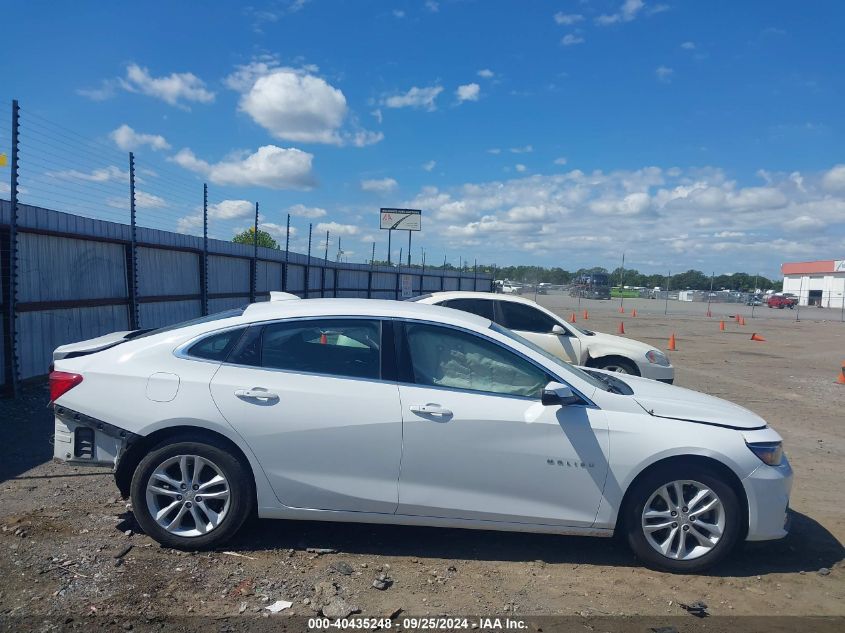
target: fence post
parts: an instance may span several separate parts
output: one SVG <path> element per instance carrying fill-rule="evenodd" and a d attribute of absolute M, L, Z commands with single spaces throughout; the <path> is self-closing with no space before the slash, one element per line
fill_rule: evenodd
<path fill-rule="evenodd" d="M 308 245 L 307 252 L 307 261 L 305 269 L 304 286 L 304 298 L 308 298 L 309 289 L 310 283 L 310 270 L 311 256 L 312 234 L 312 228 L 313 224 L 309 223 Z"/>
<path fill-rule="evenodd" d="M 207 183 L 203 183 L 203 251 L 201 267 L 201 274 L 200 278 L 201 286 L 202 315 L 205 316 L 209 314 L 208 295 L 208 217 L 207 213 L 208 191 Z"/>
<path fill-rule="evenodd" d="M 477 258 L 474 262 L 474 286 L 473 291 L 477 291 L 478 290 L 477 285 L 478 272 L 477 267 Z M 536 294 L 536 284 L 535 286 L 535 296 Z"/>
<path fill-rule="evenodd" d="M 288 212 L 287 217 L 286 239 L 285 246 L 285 258 L 283 267 L 282 290 L 286 292 L 287 288 L 289 253 L 290 233 L 290 215 Z"/>
<path fill-rule="evenodd" d="M 8 303 L 4 336 L 5 340 L 5 364 L 6 382 L 11 388 L 12 397 L 18 397 L 18 365 L 16 323 L 17 282 L 17 241 L 18 195 L 19 143 L 19 104 L 17 100 L 12 101 L 12 144 L 11 149 L 10 204 L 8 264 L 6 268 L 8 272 L 8 282 L 7 295 Z"/>
<path fill-rule="evenodd" d="M 330 233 L 327 229 L 326 234 L 325 246 L 324 259 L 324 264 L 321 270 L 321 297 L 325 297 L 325 292 L 328 258 L 328 248 Z"/>
<path fill-rule="evenodd" d="M 137 246 L 136 200 L 135 179 L 135 166 L 134 153 L 129 151 L 130 202 L 130 228 L 131 236 L 130 251 L 128 261 L 128 265 L 129 281 L 128 285 L 129 299 L 129 326 L 130 330 L 134 330 L 139 329 L 140 325 L 138 302 Z"/>
<path fill-rule="evenodd" d="M 257 279 L 257 265 L 258 243 L 258 225 L 259 203 L 255 202 L 254 228 L 253 243 L 253 254 L 251 262 L 250 279 L 250 303 L 254 303 L 256 301 Z"/>

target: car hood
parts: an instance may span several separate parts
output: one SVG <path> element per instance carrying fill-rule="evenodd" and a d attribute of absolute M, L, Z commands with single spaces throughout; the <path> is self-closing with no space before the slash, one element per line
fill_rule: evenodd
<path fill-rule="evenodd" d="M 102 336 L 82 341 L 67 344 L 57 347 L 53 353 L 53 361 L 71 357 L 76 357 L 101 351 L 108 348 L 123 342 L 132 331 L 121 331 L 110 333 Z"/>
<path fill-rule="evenodd" d="M 633 392 L 629 397 L 634 399 L 646 412 L 655 417 L 682 420 L 744 430 L 765 428 L 767 424 L 765 420 L 750 410 L 723 399 L 680 387 L 648 379 L 626 375 L 610 374 L 619 378 L 629 385 Z"/>
<path fill-rule="evenodd" d="M 646 352 L 656 348 L 651 345 L 623 337 L 594 331 L 594 335 L 581 335 L 581 339 L 588 348 L 602 347 L 606 346 L 618 350 L 624 350 L 632 355 L 638 355 L 644 362 Z"/>

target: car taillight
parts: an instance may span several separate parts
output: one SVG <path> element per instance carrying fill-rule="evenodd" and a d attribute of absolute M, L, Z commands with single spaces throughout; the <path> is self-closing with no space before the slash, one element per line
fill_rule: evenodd
<path fill-rule="evenodd" d="M 83 381 L 83 376 L 79 374 L 55 370 L 49 373 L 50 395 L 50 401 L 53 402 L 71 389 L 79 384 Z"/>

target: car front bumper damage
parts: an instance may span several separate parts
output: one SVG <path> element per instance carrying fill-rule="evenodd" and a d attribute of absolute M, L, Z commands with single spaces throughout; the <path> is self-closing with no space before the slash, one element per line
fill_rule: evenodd
<path fill-rule="evenodd" d="M 790 523 L 789 499 L 793 480 L 793 472 L 785 455 L 780 465 L 772 466 L 762 464 L 742 481 L 748 498 L 749 512 L 748 541 L 762 541 L 784 538 L 789 533 Z"/>

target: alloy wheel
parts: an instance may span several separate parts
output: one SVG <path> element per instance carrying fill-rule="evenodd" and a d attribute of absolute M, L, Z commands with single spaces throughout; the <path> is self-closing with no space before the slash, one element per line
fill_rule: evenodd
<path fill-rule="evenodd" d="M 677 560 L 691 560 L 706 555 L 718 544 L 724 532 L 726 515 L 723 503 L 712 489 L 699 482 L 691 480 L 677 480 L 662 485 L 652 493 L 644 507 L 642 515 L 642 530 L 649 545 L 663 556 Z"/>
<path fill-rule="evenodd" d="M 177 455 L 167 459 L 157 466 L 147 482 L 146 491 L 147 509 L 152 519 L 166 531 L 181 537 L 194 537 L 207 534 L 219 526 L 228 513 L 231 499 L 229 482 L 221 469 L 209 459 L 196 455 Z"/>

